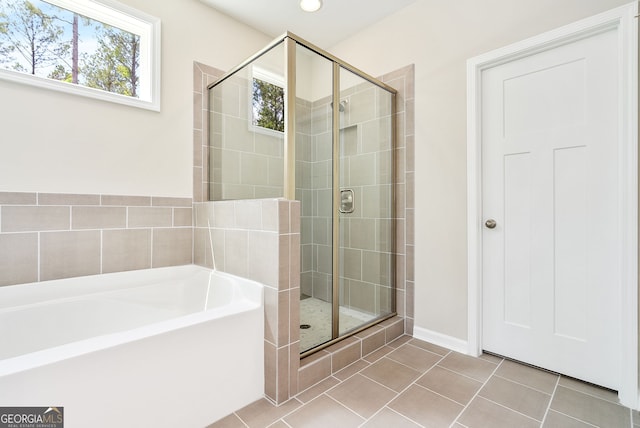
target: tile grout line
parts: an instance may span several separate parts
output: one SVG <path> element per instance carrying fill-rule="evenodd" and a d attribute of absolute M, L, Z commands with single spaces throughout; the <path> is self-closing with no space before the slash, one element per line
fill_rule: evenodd
<path fill-rule="evenodd" d="M 547 418 L 548 415 L 550 410 L 551 410 L 551 406 L 561 378 L 559 375 L 554 386 L 554 388 L 551 394 L 551 396 L 541 423 L 543 424 Z"/>
<path fill-rule="evenodd" d="M 554 409 L 550 409 L 550 410 L 567 417 L 573 420 L 589 426 L 590 427 L 599 428 L 599 426 L 595 425 L 580 419 L 574 416 L 570 415 L 567 414 Z"/>
<path fill-rule="evenodd" d="M 419 376 L 402 390 L 398 392 L 391 390 L 396 392 L 396 396 L 385 404 L 369 418 L 365 422 L 365 423 L 369 421 L 377 415 L 391 403 L 399 397 L 418 381 L 421 378 L 428 372 L 432 370 L 440 362 L 448 355 L 452 352 L 450 351 L 447 355 L 443 356 L 427 370 Z M 370 378 L 364 374 L 361 375 L 372 381 L 386 387 L 387 389 L 392 389 L 381 384 L 375 380 Z M 418 371 L 413 368 L 390 358 L 389 359 L 395 362 L 416 371 Z M 423 425 L 420 424 L 406 416 L 398 412 L 396 412 L 404 417 L 421 426 Z M 397 350 L 404 346 L 408 344 L 408 342 L 406 342 L 395 349 Z M 380 359 L 388 357 L 386 355 Z M 454 401 L 446 397 L 444 397 L 454 402 Z M 421 384 L 416 386 L 421 387 Z M 393 409 L 389 408 L 390 410 L 394 411 Z"/>
<path fill-rule="evenodd" d="M 441 393 L 419 384 L 415 384 L 416 387 L 421 388 L 432 393 L 448 400 L 463 407 L 464 409 L 465 405 L 465 404 L 459 402 Z"/>
<path fill-rule="evenodd" d="M 246 428 L 250 428 L 248 424 L 244 421 L 237 412 L 233 412 L 232 414 L 235 415 Z"/>
<path fill-rule="evenodd" d="M 452 373 L 463 377 L 470 380 L 481 383 L 483 387 L 484 385 L 488 380 L 488 378 L 485 382 L 480 380 L 459 372 L 450 368 L 442 366 L 438 366 L 442 369 Z M 489 378 L 493 377 L 493 372 L 492 374 Z"/>
<path fill-rule="evenodd" d="M 601 397 L 586 391 L 577 389 L 567 385 L 557 385 L 560 387 L 591 397 L 611 404 L 623 407 L 619 402 L 615 402 Z M 598 385 L 587 383 L 589 382 L 584 382 L 586 384 L 598 388 L 607 389 Z M 561 379 L 564 375 L 559 374 Z M 565 378 L 573 379 L 566 376 L 564 376 Z M 578 382 L 583 382 L 583 381 L 578 380 Z"/>
<path fill-rule="evenodd" d="M 409 417 L 385 405 L 384 407 L 379 410 L 376 414 L 380 413 L 382 410 L 387 409 L 392 412 L 414 423 L 420 427 L 424 427 L 424 425 L 423 425 Z"/>
<path fill-rule="evenodd" d="M 294 397 L 284 403 L 280 404 L 283 405 L 288 402 L 295 401 L 299 403 L 299 405 L 295 408 L 293 409 L 289 412 L 281 416 L 270 424 L 266 426 L 268 427 L 271 426 L 280 421 L 281 421 L 287 425 L 290 426 L 284 419 L 285 417 L 289 416 L 299 410 L 307 404 L 315 400 L 324 394 L 319 394 L 318 396 L 311 400 L 307 403 L 303 403 L 303 402 Z M 271 403 L 274 408 L 281 407 Z"/>
<path fill-rule="evenodd" d="M 324 395 L 328 398 L 346 409 L 351 412 L 359 418 L 363 419 L 362 423 L 366 423 L 368 419 L 349 407 L 345 404 L 339 401 L 325 392 L 314 399 L 309 402 L 311 402 Z"/>
<path fill-rule="evenodd" d="M 490 376 L 482 383 L 482 385 L 478 390 L 463 408 L 462 410 L 451 424 L 450 427 L 453 427 L 455 423 L 457 423 L 460 416 L 464 414 L 464 413 L 468 408 L 471 403 L 478 397 L 480 392 L 491 378 L 497 371 L 503 363 L 504 359 L 500 361 L 492 372 Z"/>
<path fill-rule="evenodd" d="M 40 282 L 41 280 L 41 236 L 42 232 L 41 231 L 37 231 L 37 246 L 36 248 L 37 252 L 36 256 L 37 264 L 37 281 Z"/>
<path fill-rule="evenodd" d="M 483 399 L 492 403 L 498 406 L 525 417 L 526 418 L 536 422 L 541 426 L 542 425 L 542 421 L 536 419 L 517 410 L 511 408 L 503 404 L 497 402 L 484 396 L 479 396 L 479 398 Z"/>
<path fill-rule="evenodd" d="M 538 389 L 531 386 L 512 379 L 496 374 L 494 376 L 501 379 L 515 384 L 531 390 L 548 396 L 553 397 L 553 393 L 555 392 L 555 388 L 554 386 L 554 391 L 550 393 Z M 558 379 L 556 383 L 556 387 L 557 387 L 557 383 L 559 380 L 560 376 L 558 374 Z"/>
<path fill-rule="evenodd" d="M 411 341 L 413 338 L 411 340 L 405 343 L 405 344 L 413 347 L 430 353 L 441 357 L 444 357 L 453 351 L 448 351 L 443 355 L 429 350 L 413 344 L 412 345 Z"/>
<path fill-rule="evenodd" d="M 266 427 L 268 428 L 273 427 L 279 422 L 280 422 L 286 426 L 286 427 L 291 428 L 293 427 L 288 423 L 282 418 L 281 418 Z"/>

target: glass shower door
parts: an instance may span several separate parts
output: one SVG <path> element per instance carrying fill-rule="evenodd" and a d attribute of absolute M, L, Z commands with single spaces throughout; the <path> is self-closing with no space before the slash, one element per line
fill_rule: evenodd
<path fill-rule="evenodd" d="M 390 315 L 395 309 L 393 286 L 394 260 L 394 209 L 393 184 L 394 172 L 393 131 L 393 94 L 306 47 L 296 45 L 296 128 L 295 139 L 296 199 L 301 201 L 301 284 L 300 317 L 300 351 L 304 354 Z"/>
<path fill-rule="evenodd" d="M 393 277 L 394 267 L 394 207 L 393 186 L 394 166 L 392 109 L 393 95 L 380 87 L 341 67 L 340 74 L 339 136 L 339 205 L 336 210 L 339 224 L 339 336 L 354 330 L 375 320 L 391 314 L 394 309 Z"/>
<path fill-rule="evenodd" d="M 300 326 L 300 351 L 304 352 L 323 344 L 333 339 L 333 235 L 333 120 L 332 110 L 333 62 L 298 44 L 296 50 L 296 170 L 296 199 L 301 201 L 301 275 Z"/>

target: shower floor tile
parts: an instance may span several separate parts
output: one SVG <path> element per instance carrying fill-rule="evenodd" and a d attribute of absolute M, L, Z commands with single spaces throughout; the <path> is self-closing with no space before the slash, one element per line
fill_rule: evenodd
<path fill-rule="evenodd" d="M 300 325 L 309 327 L 300 329 L 300 350 L 304 351 L 331 340 L 331 330 L 332 308 L 331 303 L 312 297 L 307 297 L 300 301 Z M 340 329 L 341 333 L 349 331 L 374 319 L 373 315 L 368 314 L 352 309 L 340 307 Z"/>

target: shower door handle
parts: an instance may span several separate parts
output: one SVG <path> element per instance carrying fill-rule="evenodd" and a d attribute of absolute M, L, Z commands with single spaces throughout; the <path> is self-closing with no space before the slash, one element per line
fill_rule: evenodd
<path fill-rule="evenodd" d="M 354 207 L 354 193 L 352 189 L 344 189 L 340 191 L 340 207 L 339 209 L 341 213 L 353 213 L 355 208 Z"/>

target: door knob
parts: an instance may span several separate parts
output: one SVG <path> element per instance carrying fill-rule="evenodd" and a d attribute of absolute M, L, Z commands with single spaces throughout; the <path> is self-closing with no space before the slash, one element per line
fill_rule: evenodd
<path fill-rule="evenodd" d="M 485 226 L 490 229 L 494 229 L 495 228 L 497 224 L 495 220 L 493 219 L 489 219 L 485 222 Z"/>

